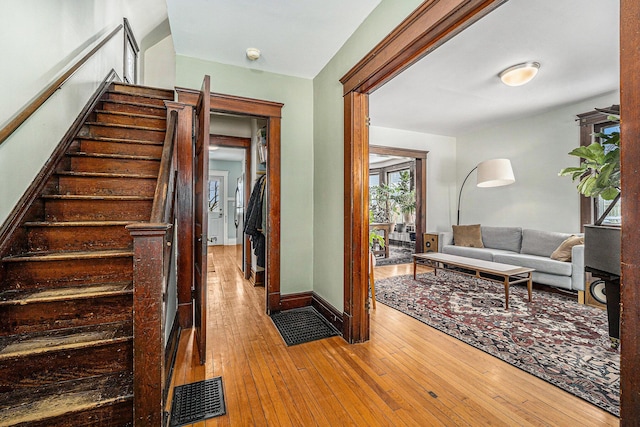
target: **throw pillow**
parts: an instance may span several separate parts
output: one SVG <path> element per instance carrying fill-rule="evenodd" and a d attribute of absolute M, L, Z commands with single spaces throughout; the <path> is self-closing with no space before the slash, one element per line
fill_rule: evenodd
<path fill-rule="evenodd" d="M 459 246 L 481 248 L 485 247 L 482 240 L 480 224 L 473 225 L 453 225 L 454 246 Z"/>
<path fill-rule="evenodd" d="M 550 258 L 558 261 L 569 262 L 572 260 L 571 253 L 572 255 L 572 248 L 577 245 L 581 245 L 584 244 L 584 239 L 585 238 L 573 235 L 568 238 L 562 242 L 558 248 L 552 253 Z"/>

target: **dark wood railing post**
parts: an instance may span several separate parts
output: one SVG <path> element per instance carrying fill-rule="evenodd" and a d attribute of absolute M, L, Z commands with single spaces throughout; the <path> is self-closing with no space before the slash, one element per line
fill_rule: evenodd
<path fill-rule="evenodd" d="M 193 107 L 184 103 L 164 101 L 169 115 L 173 111 L 178 111 L 178 117 L 176 141 L 177 168 L 178 172 L 176 185 L 177 197 L 176 215 L 177 221 L 177 271 L 178 315 L 179 323 L 182 328 L 191 328 L 193 323 L 193 311 L 191 290 L 193 279 L 193 201 L 192 193 L 193 177 Z"/>
<path fill-rule="evenodd" d="M 134 288 L 133 315 L 134 343 L 134 426 L 163 426 L 163 412 L 164 408 L 163 387 L 165 383 L 164 354 L 165 343 L 163 310 L 165 282 L 164 271 L 164 250 L 166 233 L 171 229 L 171 224 L 137 223 L 126 226 L 133 239 L 133 284 Z"/>

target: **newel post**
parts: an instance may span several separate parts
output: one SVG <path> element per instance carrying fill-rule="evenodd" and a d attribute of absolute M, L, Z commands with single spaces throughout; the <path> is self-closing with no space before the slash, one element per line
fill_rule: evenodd
<path fill-rule="evenodd" d="M 165 281 L 164 272 L 164 248 L 166 231 L 171 228 L 171 224 L 136 223 L 126 226 L 133 239 L 133 285 L 134 289 L 133 304 L 133 341 L 134 345 L 133 366 L 134 388 L 134 426 L 163 426 L 163 387 L 165 383 L 164 372 L 164 322 L 163 313 Z"/>

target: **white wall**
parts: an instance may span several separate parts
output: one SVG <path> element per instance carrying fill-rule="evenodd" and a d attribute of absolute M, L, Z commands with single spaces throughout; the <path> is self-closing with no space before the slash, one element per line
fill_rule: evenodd
<path fill-rule="evenodd" d="M 175 51 L 172 36 L 168 36 L 161 41 L 144 52 L 144 75 L 143 84 L 148 86 L 172 89 L 175 87 L 176 71 Z"/>
<path fill-rule="evenodd" d="M 459 136 L 457 140 L 457 181 L 460 186 L 467 173 L 481 161 L 494 158 L 507 158 L 511 160 L 516 182 L 509 186 L 493 188 L 479 188 L 475 186 L 476 172 L 471 175 L 463 190 L 461 213 L 461 224 L 479 224 L 497 226 L 519 226 L 550 231 L 579 232 L 580 228 L 579 196 L 574 184 L 569 177 L 559 177 L 558 172 L 565 167 L 578 165 L 579 159 L 566 154 L 579 145 L 579 126 L 575 119 L 577 114 L 591 111 L 596 107 L 603 107 L 619 103 L 619 92 L 593 98 L 533 116 Z"/>
<path fill-rule="evenodd" d="M 39 91 L 66 71 L 67 67 L 91 49 L 96 42 L 122 23 L 121 1 L 96 1 L 52 0 L 48 1 L 26 0 L 3 1 L 0 25 L 4 36 L 0 38 L 0 49 L 3 65 L 0 69 L 0 91 L 2 98 L 0 105 L 0 127 L 4 126 L 21 109 L 38 95 Z M 121 73 L 122 63 L 123 31 L 117 35 L 91 59 L 39 110 L 0 146 L 0 224 L 5 220 L 99 84 L 112 68 Z"/>
<path fill-rule="evenodd" d="M 338 309 L 342 312 L 344 299 L 344 221 L 344 187 L 343 171 L 344 127 L 342 86 L 339 80 L 345 74 L 419 5 L 422 0 L 383 0 L 379 4 L 317 76 L 313 79 L 313 162 L 314 179 L 313 198 L 313 245 L 314 249 L 313 270 L 313 290 Z"/>
<path fill-rule="evenodd" d="M 428 134 L 403 130 L 371 126 L 369 130 L 369 141 L 371 145 L 375 145 L 428 151 L 427 160 L 427 186 L 426 190 L 427 212 L 427 231 L 442 231 L 449 230 L 451 225 L 450 221 L 452 212 L 456 209 L 456 175 L 455 171 L 456 163 L 456 139 L 451 137 Z M 375 102 L 375 94 L 370 98 L 370 102 Z"/>

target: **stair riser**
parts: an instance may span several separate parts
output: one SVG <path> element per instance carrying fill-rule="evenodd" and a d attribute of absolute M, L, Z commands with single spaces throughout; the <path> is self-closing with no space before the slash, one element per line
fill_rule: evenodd
<path fill-rule="evenodd" d="M 65 176 L 60 176 L 58 183 L 59 194 L 65 195 L 69 194 L 80 195 L 95 195 L 102 196 L 115 195 L 136 196 L 153 197 L 156 185 L 156 180 L 147 178 L 113 178 L 91 177 Z"/>
<path fill-rule="evenodd" d="M 34 252 L 53 251 L 83 251 L 113 249 L 130 249 L 132 246 L 132 240 L 129 232 L 123 224 L 116 226 L 78 226 L 68 227 L 62 226 L 34 227 L 30 227 L 28 231 L 28 238 L 29 250 Z"/>
<path fill-rule="evenodd" d="M 123 257 L 121 258 L 107 258 L 55 261 L 31 261 L 9 262 L 5 263 L 6 272 L 5 289 L 37 289 L 50 288 L 83 284 L 132 281 L 133 262 L 131 257 Z"/>
<path fill-rule="evenodd" d="M 137 86 L 133 86 L 116 83 L 115 82 L 110 90 L 115 91 L 109 93 L 115 93 L 140 94 L 159 97 L 172 100 L 174 99 L 174 94 L 173 90 L 169 89 L 154 88 L 148 87 Z"/>
<path fill-rule="evenodd" d="M 150 98 L 122 93 L 109 93 L 106 95 L 106 99 L 136 103 L 164 107 L 164 99 Z"/>
<path fill-rule="evenodd" d="M 40 421 L 34 421 L 27 423 L 28 427 L 90 427 L 107 426 L 128 427 L 133 426 L 133 404 L 131 399 L 123 402 L 119 402 L 106 406 L 96 408 L 79 413 L 66 414 L 61 416 Z"/>
<path fill-rule="evenodd" d="M 152 206 L 152 200 L 134 201 L 87 200 L 46 200 L 45 205 L 45 221 L 78 221 L 89 220 L 102 221 L 117 220 L 148 221 L 150 217 L 150 213 Z"/>
<path fill-rule="evenodd" d="M 114 296 L 63 301 L 32 303 L 24 305 L 8 305 L 0 306 L 0 336 L 28 333 L 105 323 L 131 320 L 132 294 Z"/>
<path fill-rule="evenodd" d="M 131 155 L 161 157 L 163 148 L 162 145 L 140 144 L 121 142 L 112 142 L 89 140 L 80 140 L 80 147 L 79 151 L 84 152 L 91 153 L 114 154 Z"/>
<path fill-rule="evenodd" d="M 160 162 L 153 160 L 114 159 L 109 159 L 94 157 L 71 157 L 71 170 L 77 172 L 92 172 L 115 173 L 128 173 L 151 174 L 157 175 L 159 170 Z"/>
<path fill-rule="evenodd" d="M 99 112 L 95 114 L 95 122 L 113 124 L 149 127 L 165 131 L 166 126 L 166 119 L 162 118 L 152 118 L 126 115 L 114 114 Z"/>
<path fill-rule="evenodd" d="M 104 126 L 96 124 L 87 125 L 88 136 L 122 139 L 141 140 L 145 141 L 164 142 L 165 130 L 159 130 L 133 129 L 130 128 L 113 126 Z"/>
<path fill-rule="evenodd" d="M 104 374 L 120 372 L 132 372 L 132 363 L 133 345 L 130 341 L 112 343 L 95 347 L 49 352 L 43 354 L 12 358 L 0 362 L 0 401 L 3 397 L 3 394 L 26 388 L 33 388 L 41 385 Z"/>
<path fill-rule="evenodd" d="M 106 111 L 110 111 L 126 113 L 140 114 L 149 115 L 166 118 L 167 114 L 166 109 L 162 108 L 155 108 L 150 106 L 146 107 L 141 105 L 121 104 L 121 103 L 110 102 L 107 100 L 103 100 L 100 108 Z"/>

